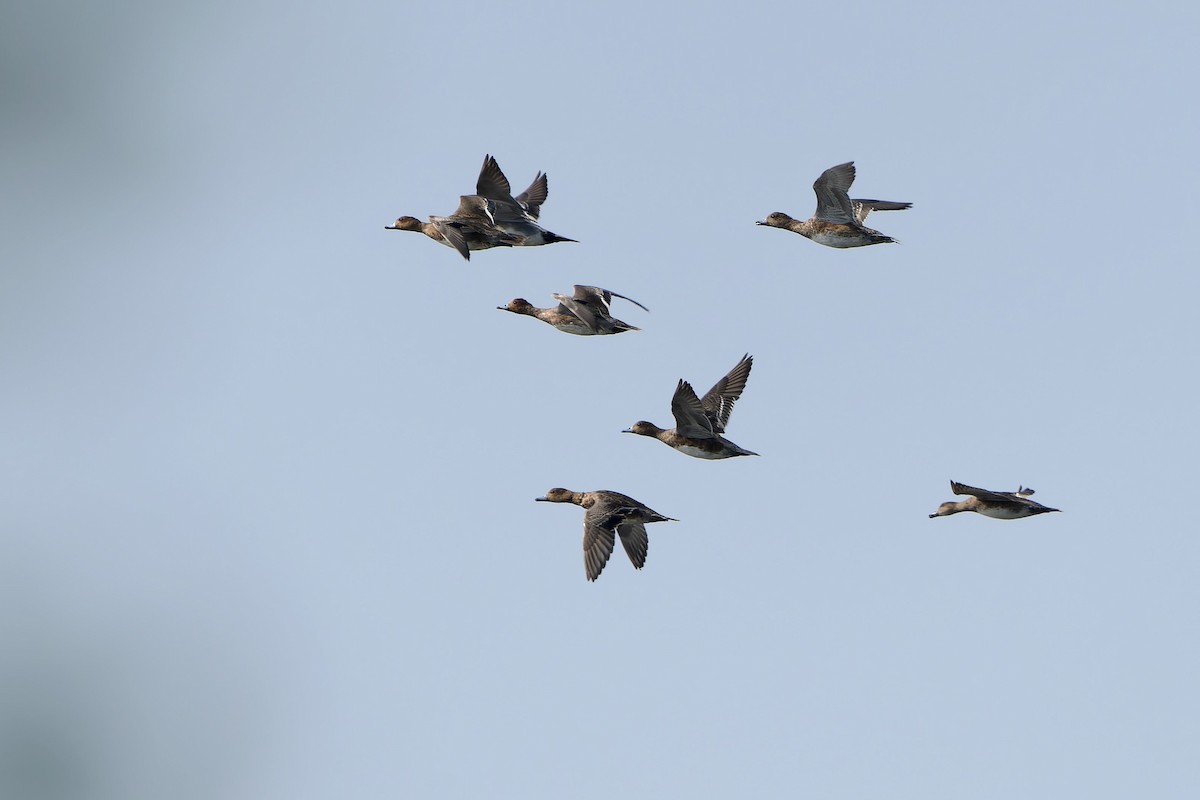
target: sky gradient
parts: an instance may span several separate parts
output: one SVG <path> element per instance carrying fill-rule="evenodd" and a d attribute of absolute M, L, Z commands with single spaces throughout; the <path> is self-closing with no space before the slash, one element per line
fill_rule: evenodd
<path fill-rule="evenodd" d="M 0 12 L 0 368 L 0 796 L 34 800 L 176 798 L 573 797 L 1090 798 L 1194 798 L 1200 790 L 1200 545 L 1190 504 L 1197 444 L 1196 185 L 1195 6 L 1151 1 L 1128 7 L 863 3 L 852 7 L 534 3 L 411 7 L 357 3 L 28 4 Z M 398 216 L 450 213 L 489 152 L 518 189 L 549 173 L 543 225 L 580 243 L 459 255 L 416 234 L 382 230 Z M 670 428 L 670 394 L 681 377 L 703 391 L 749 351 L 756 363 L 726 436 L 762 457 L 705 462 L 620 431 L 642 418 Z M 532 502 L 552 487 L 619 490 L 680 521 L 651 526 L 647 567 L 635 572 L 619 549 L 596 584 L 583 578 L 580 508 Z M 853 159 L 859 172 L 850 196 L 914 202 L 868 222 L 901 243 L 840 251 L 752 223 L 777 210 L 806 219 L 820 171 Z M 600 285 L 646 304 L 613 308 L 641 332 L 580 338 L 496 309 L 516 296 L 543 306 L 576 283 Z M 953 480 L 1004 491 L 1023 484 L 1063 513 L 1005 522 L 968 514 L 930 520 Z"/>

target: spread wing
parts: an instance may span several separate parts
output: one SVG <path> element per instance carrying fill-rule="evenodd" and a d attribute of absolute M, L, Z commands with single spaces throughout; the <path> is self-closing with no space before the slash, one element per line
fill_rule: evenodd
<path fill-rule="evenodd" d="M 753 364 L 753 357 L 747 353 L 731 370 L 712 387 L 700 401 L 704 409 L 710 416 L 713 432 L 718 433 L 724 432 L 735 403 L 740 397 L 744 389 Z"/>
<path fill-rule="evenodd" d="M 855 199 L 851 201 L 855 219 L 857 222 L 862 223 L 872 211 L 881 211 L 904 210 L 912 207 L 912 203 L 874 200 L 866 199 Z"/>
<path fill-rule="evenodd" d="M 812 185 L 818 201 L 814 217 L 831 223 L 851 224 L 855 222 L 853 205 L 848 196 L 848 191 L 853 182 L 856 173 L 852 161 L 826 169 Z"/>
<path fill-rule="evenodd" d="M 996 492 L 969 486 L 957 482 L 951 481 L 951 488 L 952 492 L 957 495 L 971 495 L 986 501 L 999 503 L 1008 502 L 1013 502 L 1016 498 L 1012 494 Z"/>
<path fill-rule="evenodd" d="M 500 168 L 496 160 L 491 155 L 486 155 L 477 182 L 477 195 L 500 201 L 515 202 L 511 195 L 511 188 L 508 180 Z"/>
<path fill-rule="evenodd" d="M 495 159 L 489 155 L 485 157 L 477 183 L 477 194 L 494 201 L 499 206 L 498 213 L 502 219 L 536 221 L 540 214 L 540 207 L 548 197 L 548 177 L 540 171 L 528 188 L 515 198 L 511 194 L 511 186 Z"/>
<path fill-rule="evenodd" d="M 691 438 L 714 438 L 714 432 L 712 422 L 703 405 L 688 381 L 680 380 L 671 402 L 672 413 L 676 421 L 676 433 Z"/>
<path fill-rule="evenodd" d="M 621 521 L 621 516 L 612 513 L 611 509 L 603 508 L 597 505 L 586 511 L 584 520 L 583 550 L 586 576 L 589 581 L 595 581 L 606 565 L 613 551 L 615 543 L 614 533 Z"/>
<path fill-rule="evenodd" d="M 536 220 L 540 215 L 540 207 L 546 200 L 548 196 L 548 187 L 547 176 L 539 171 L 537 175 L 529 187 L 515 198 L 516 203 L 523 207 L 532 218 Z"/>
<path fill-rule="evenodd" d="M 626 518 L 617 527 L 617 531 L 620 537 L 624 549 L 635 568 L 640 569 L 644 566 L 648 550 L 648 536 L 643 522 Z M 625 513 L 633 509 L 623 509 Z"/>

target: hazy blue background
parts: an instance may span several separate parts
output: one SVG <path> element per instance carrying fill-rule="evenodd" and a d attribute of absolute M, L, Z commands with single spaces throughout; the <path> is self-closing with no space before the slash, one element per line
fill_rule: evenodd
<path fill-rule="evenodd" d="M 1200 546 L 1196 524 L 1198 116 L 1195 4 L 964 3 L 417 4 L 357 2 L 10 3 L 0 20 L 0 793 L 5 799 L 814 797 L 831 798 L 1192 798 L 1200 795 Z M 478 253 L 470 263 L 422 236 L 382 230 L 399 215 L 447 214 L 471 190 L 485 153 L 494 154 L 518 190 L 541 169 L 551 176 L 544 225 L 581 243 Z M 619 431 L 640 418 L 670 424 L 669 397 L 680 376 L 704 390 L 748 351 L 757 359 L 728 436 L 763 457 L 704 463 Z M 636 573 L 619 550 L 597 584 L 583 579 L 580 509 L 532 502 L 555 486 L 619 489 L 682 521 L 652 526 L 648 565 Z M 808 217 L 819 172 L 851 158 L 859 165 L 853 196 L 914 202 L 869 223 L 903 243 L 841 252 L 752 224 L 774 210 Z M 494 309 L 519 295 L 541 305 L 576 282 L 606 286 L 649 305 L 613 309 L 643 332 L 585 340 Z M 1001 490 L 1028 484 L 1063 514 L 1005 523 L 971 515 L 929 520 L 952 479 Z"/>

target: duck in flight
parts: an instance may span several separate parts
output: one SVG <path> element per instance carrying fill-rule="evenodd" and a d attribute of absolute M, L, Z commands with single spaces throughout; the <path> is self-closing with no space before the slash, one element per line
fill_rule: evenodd
<path fill-rule="evenodd" d="M 943 502 L 936 512 L 928 516 L 932 518 L 963 512 L 974 512 L 997 519 L 1018 519 L 1050 512 L 1058 512 L 1060 509 L 1050 508 L 1028 498 L 1034 494 L 1034 490 L 1020 486 L 1016 492 L 998 492 L 971 487 L 951 480 L 951 491 L 957 495 L 969 495 L 965 500 Z"/>
<path fill-rule="evenodd" d="M 652 437 L 687 455 L 704 459 L 722 459 L 739 456 L 759 455 L 743 448 L 720 435 L 724 433 L 735 402 L 739 399 L 744 389 L 753 364 L 753 358 L 747 354 L 700 399 L 689 382 L 680 379 L 670 404 L 677 426 L 672 429 L 663 429 L 648 421 L 639 421 L 623 432 Z"/>
<path fill-rule="evenodd" d="M 613 317 L 610 312 L 612 297 L 624 299 L 647 311 L 646 307 L 634 300 L 614 292 L 593 286 L 575 285 L 573 295 L 569 297 L 556 293 L 551 296 L 560 302 L 556 308 L 537 308 L 522 298 L 515 298 L 500 309 L 537 318 L 564 332 L 577 335 L 611 335 L 640 329 Z"/>
<path fill-rule="evenodd" d="M 583 547 L 585 573 L 589 581 L 595 581 L 606 565 L 614 549 L 616 535 L 620 537 L 624 549 L 636 569 L 642 569 L 648 553 L 648 538 L 644 524 L 665 521 L 676 521 L 621 493 L 605 490 L 586 492 L 576 492 L 563 488 L 553 488 L 544 496 L 535 500 L 562 503 L 573 503 L 585 509 Z"/>
<path fill-rule="evenodd" d="M 474 194 L 460 197 L 460 205 L 453 214 L 445 216 L 430 216 L 428 222 L 421 222 L 417 217 L 403 216 L 397 219 L 393 225 L 384 227 L 388 230 L 401 230 L 421 232 L 430 238 L 459 252 L 465 259 L 469 260 L 471 251 L 483 250 L 501 246 L 508 247 L 520 245 L 520 237 L 497 228 L 493 214 L 494 203 L 485 198 Z"/>
<path fill-rule="evenodd" d="M 755 224 L 788 230 L 806 237 L 817 243 L 834 248 L 847 248 L 895 242 L 893 238 L 862 224 L 871 211 L 902 210 L 910 208 L 912 203 L 849 198 L 848 192 L 857 174 L 852 161 L 826 169 L 812 185 L 817 199 L 816 211 L 810 219 L 801 221 L 781 212 L 775 212 Z"/>
<path fill-rule="evenodd" d="M 539 220 L 541 207 L 548 197 L 548 180 L 545 173 L 539 172 L 529 187 L 514 198 L 511 194 L 511 185 L 493 156 L 486 155 L 477 183 L 477 194 L 493 202 L 493 213 L 496 227 L 520 240 L 516 246 L 537 246 L 561 242 L 576 242 L 576 240 L 558 235 L 541 227 Z"/>

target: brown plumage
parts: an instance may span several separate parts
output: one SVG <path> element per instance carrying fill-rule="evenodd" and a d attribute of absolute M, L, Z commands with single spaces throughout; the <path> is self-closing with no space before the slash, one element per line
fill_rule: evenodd
<path fill-rule="evenodd" d="M 520 245 L 521 239 L 496 227 L 492 212 L 493 204 L 484 197 L 470 195 L 461 197 L 459 207 L 453 214 L 446 216 L 430 216 L 428 223 L 411 216 L 404 216 L 397 219 L 393 225 L 384 227 L 389 230 L 401 230 L 421 232 L 435 241 L 455 249 L 466 259 L 470 260 L 470 251 L 487 249 L 500 246 L 510 247 Z"/>
<path fill-rule="evenodd" d="M 519 240 L 517 246 L 537 246 L 561 242 L 577 242 L 544 229 L 539 223 L 540 209 L 548 196 L 548 179 L 545 173 L 539 172 L 529 187 L 515 198 L 511 194 L 511 185 L 493 156 L 486 155 L 477 182 L 477 194 L 490 200 L 496 227 Z"/>
<path fill-rule="evenodd" d="M 820 244 L 836 248 L 847 248 L 895 242 L 893 238 L 863 225 L 865 218 L 874 210 L 903 210 L 911 207 L 912 203 L 848 198 L 848 192 L 856 173 L 852 161 L 826 169 L 814 183 L 813 188 L 817 198 L 817 206 L 813 216 L 807 220 L 797 220 L 782 212 L 775 212 L 756 224 L 795 232 Z"/>
<path fill-rule="evenodd" d="M 1060 510 L 1048 507 L 1029 499 L 1035 490 L 1021 487 L 1015 492 L 996 492 L 977 488 L 951 481 L 951 491 L 957 495 L 970 495 L 964 500 L 955 502 L 949 501 L 941 504 L 936 512 L 928 516 L 932 518 L 968 511 L 998 519 L 1017 519 Z"/>
<path fill-rule="evenodd" d="M 605 490 L 577 492 L 562 488 L 555 488 L 535 500 L 562 503 L 573 503 L 585 509 L 583 547 L 585 573 L 588 581 L 595 581 L 603 570 L 614 548 L 616 535 L 620 537 L 624 549 L 635 568 L 640 569 L 644 566 L 648 551 L 648 538 L 644 524 L 665 521 L 676 521 L 621 493 Z"/>
<path fill-rule="evenodd" d="M 735 403 L 741 397 L 753 364 L 753 358 L 747 354 L 700 399 L 689 382 L 679 379 L 670 407 L 677 423 L 675 429 L 663 429 L 648 421 L 639 421 L 624 432 L 652 437 L 687 455 L 704 459 L 721 459 L 739 456 L 759 455 L 722 437 Z"/>
<path fill-rule="evenodd" d="M 623 295 L 593 286 L 575 285 L 573 294 L 570 298 L 556 292 L 551 296 L 560 301 L 556 308 L 537 308 L 522 298 L 516 298 L 498 309 L 537 318 L 564 332 L 577 335 L 609 335 L 640 329 L 613 317 L 609 309 L 613 297 L 624 299 L 648 311 L 645 306 Z"/>

